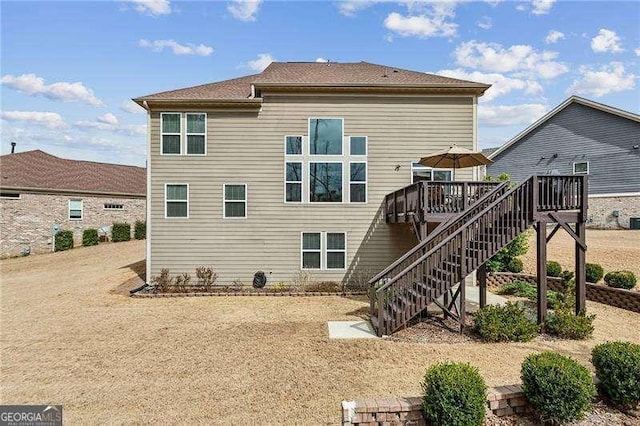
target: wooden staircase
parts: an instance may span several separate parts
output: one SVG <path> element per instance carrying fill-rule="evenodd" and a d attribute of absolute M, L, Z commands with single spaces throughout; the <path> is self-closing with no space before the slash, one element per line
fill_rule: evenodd
<path fill-rule="evenodd" d="M 370 307 L 370 318 L 373 326 L 379 336 L 392 334 L 435 302 L 449 316 L 464 324 L 464 283 L 465 278 L 537 221 L 543 220 L 554 221 L 560 213 L 565 221 L 586 213 L 586 176 L 533 176 L 510 190 L 505 183 L 495 185 L 465 205 L 465 209 L 445 219 L 429 234 L 412 249 L 369 281 Z M 397 193 L 393 198 L 393 218 L 398 221 L 398 205 L 419 207 L 420 201 L 398 200 Z M 428 217 L 425 213 L 411 215 L 422 221 L 420 229 Z M 411 195 L 415 191 L 406 189 L 400 190 Z M 408 218 L 406 206 L 401 215 Z"/>

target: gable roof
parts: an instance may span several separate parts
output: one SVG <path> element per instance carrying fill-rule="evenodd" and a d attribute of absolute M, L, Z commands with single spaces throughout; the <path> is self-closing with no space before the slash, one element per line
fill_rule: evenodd
<path fill-rule="evenodd" d="M 353 63 L 319 62 L 272 62 L 265 70 L 258 74 L 207 84 L 153 94 L 133 99 L 142 106 L 145 101 L 174 101 L 195 100 L 249 102 L 260 102 L 255 97 L 260 88 L 285 87 L 363 88 L 368 87 L 440 89 L 453 89 L 473 91 L 480 95 L 490 87 L 490 85 L 370 63 L 364 62 Z"/>
<path fill-rule="evenodd" d="M 133 196 L 146 197 L 146 169 L 141 167 L 65 159 L 57 157 L 39 150 L 34 150 L 0 156 L 0 188 L 5 189 L 61 192 L 72 193 Z"/>
<path fill-rule="evenodd" d="M 574 95 L 570 97 L 562 103 L 539 119 L 489 155 L 488 158 L 493 159 L 513 145 L 517 143 L 528 134 L 533 131 L 570 105 L 575 103 L 599 110 L 608 113 L 637 122 L 640 122 L 640 115 L 603 104 L 580 97 Z"/>

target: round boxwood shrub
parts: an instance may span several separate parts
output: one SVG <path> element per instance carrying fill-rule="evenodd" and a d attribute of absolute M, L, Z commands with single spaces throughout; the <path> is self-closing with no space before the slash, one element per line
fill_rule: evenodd
<path fill-rule="evenodd" d="M 591 337 L 594 330 L 593 321 L 596 315 L 587 315 L 584 312 L 576 316 L 570 309 L 559 309 L 549 315 L 545 324 L 546 330 L 549 334 L 568 339 L 583 340 Z"/>
<path fill-rule="evenodd" d="M 630 290 L 636 285 L 637 281 L 636 277 L 634 273 L 630 271 L 622 270 L 624 271 L 615 271 L 607 273 L 604 277 L 605 282 L 608 286 L 616 288 L 620 288 Z"/>
<path fill-rule="evenodd" d="M 560 276 L 562 272 L 562 268 L 560 264 L 558 262 L 554 261 L 547 261 L 547 276 L 554 277 L 560 277 Z"/>
<path fill-rule="evenodd" d="M 97 229 L 91 228 L 83 230 L 83 246 L 89 246 L 98 245 L 99 241 L 98 233 Z"/>
<path fill-rule="evenodd" d="M 130 241 L 131 237 L 131 225 L 127 223 L 120 223 L 114 222 L 112 226 L 112 242 Z"/>
<path fill-rule="evenodd" d="M 69 230 L 61 230 L 55 234 L 54 245 L 55 251 L 62 251 L 72 249 L 74 246 L 73 235 L 73 231 Z"/>
<path fill-rule="evenodd" d="M 435 425 L 448 425 L 457 426 L 482 425 L 484 420 L 487 394 L 487 387 L 477 368 L 465 363 L 452 363 L 448 362 L 436 364 L 426 370 L 422 386 L 423 392 L 423 412 L 428 422 Z"/>
<path fill-rule="evenodd" d="M 640 345 L 629 342 L 618 342 L 609 342 L 598 345 L 592 350 L 592 362 L 595 368 L 597 377 L 600 379 L 600 387 L 609 397 L 614 403 L 626 406 L 632 406 L 640 403 Z"/>
<path fill-rule="evenodd" d="M 586 263 L 586 281 L 592 283 L 596 283 L 602 279 L 604 275 L 604 271 L 601 265 L 594 263 Z"/>
<path fill-rule="evenodd" d="M 549 421 L 562 423 L 581 418 L 591 406 L 591 402 L 596 394 L 596 389 L 588 370 L 571 358 L 552 352 L 529 355 L 522 363 L 521 370 L 522 387 L 527 399 L 540 415 L 542 421 Z"/>
<path fill-rule="evenodd" d="M 528 341 L 534 338 L 538 334 L 539 330 L 537 324 L 527 318 L 524 309 L 520 307 L 515 303 L 508 302 L 504 305 L 488 305 L 478 310 L 474 317 L 474 328 L 477 334 L 485 341 L 491 342 L 512 341 Z"/>
<path fill-rule="evenodd" d="M 513 258 L 507 263 L 506 268 L 509 272 L 516 273 L 520 273 L 523 269 L 523 261 L 518 258 Z"/>

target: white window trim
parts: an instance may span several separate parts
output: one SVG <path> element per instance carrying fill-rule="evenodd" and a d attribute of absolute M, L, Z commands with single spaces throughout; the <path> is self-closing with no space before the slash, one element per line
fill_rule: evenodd
<path fill-rule="evenodd" d="M 302 231 L 300 234 L 300 269 L 306 271 L 345 271 L 347 267 L 348 258 L 347 254 L 348 240 L 347 232 L 343 231 Z M 320 268 L 303 268 L 303 255 L 305 252 L 320 253 Z M 344 249 L 328 249 L 327 236 L 330 233 L 344 234 Z M 329 252 L 336 253 L 343 253 L 344 257 L 344 268 L 328 268 L 327 261 L 327 255 Z M 304 249 L 303 240 L 304 234 L 320 234 L 320 249 Z"/>
<path fill-rule="evenodd" d="M 69 199 L 68 202 L 68 220 L 79 221 L 83 220 L 84 216 L 84 204 L 82 199 Z M 72 218 L 71 215 L 71 201 L 80 202 L 80 217 L 78 218 Z"/>
<path fill-rule="evenodd" d="M 207 113 L 203 112 L 185 112 L 184 115 L 184 156 L 207 156 L 207 148 L 208 142 L 207 138 L 208 128 L 208 118 Z M 188 133 L 188 115 L 204 115 L 204 120 L 205 126 L 204 133 Z M 200 136 L 204 136 L 204 154 L 188 154 L 188 135 Z"/>
<path fill-rule="evenodd" d="M 321 156 L 330 157 L 343 157 L 345 153 L 350 151 L 345 151 L 345 137 L 344 118 L 340 117 L 309 117 L 307 127 L 307 144 L 309 144 L 307 151 L 309 157 L 317 157 Z M 341 122 L 342 133 L 341 142 L 341 154 L 311 154 L 310 144 L 311 128 L 310 129 L 312 119 L 340 120 Z M 350 146 L 346 148 L 350 150 Z M 303 150 L 304 153 L 304 147 Z"/>
<path fill-rule="evenodd" d="M 124 204 L 120 203 L 103 203 L 103 210 L 112 211 L 123 211 L 124 209 Z M 119 208 L 111 208 L 105 207 L 108 205 L 115 205 L 122 206 Z"/>
<path fill-rule="evenodd" d="M 183 127 L 182 112 L 170 112 L 166 111 L 161 113 L 160 126 L 160 155 L 165 156 L 179 156 L 183 154 Z M 166 115 L 176 115 L 176 114 L 180 116 L 180 133 L 163 133 L 163 116 Z M 163 136 L 165 135 L 174 135 L 172 136 L 178 135 L 180 138 L 180 153 L 164 153 Z"/>
<path fill-rule="evenodd" d="M 367 157 L 368 155 L 368 136 L 360 135 L 350 135 L 348 139 L 349 149 L 349 156 L 354 157 Z M 365 153 L 363 154 L 353 154 L 351 151 L 351 138 L 355 138 L 353 137 L 361 138 L 365 138 Z"/>
<path fill-rule="evenodd" d="M 307 271 L 321 271 L 323 266 L 323 251 L 324 247 L 323 240 L 323 233 L 320 231 L 302 231 L 300 234 L 300 269 Z M 320 256 L 320 268 L 304 268 L 303 255 L 306 252 L 310 252 L 315 253 L 319 252 Z M 320 249 L 304 249 L 304 234 L 320 234 Z"/>
<path fill-rule="evenodd" d="M 308 166 L 309 164 L 308 171 L 309 175 L 306 189 L 307 191 L 306 197 L 309 204 L 314 205 L 338 205 L 347 203 L 347 197 L 345 193 L 345 182 L 349 181 L 345 177 L 345 162 L 342 160 L 322 160 L 314 158 L 314 160 L 307 161 Z M 311 184 L 312 180 L 310 174 L 312 164 L 317 164 L 320 163 L 333 163 L 341 165 L 342 183 L 341 181 L 342 189 L 342 200 L 339 202 L 311 201 Z M 303 198 L 304 200 L 304 193 Z"/>
<path fill-rule="evenodd" d="M 354 204 L 361 204 L 363 205 L 368 203 L 368 161 L 365 159 L 361 160 L 357 160 L 349 161 L 348 168 L 349 166 L 349 176 L 348 189 L 349 203 Z M 365 167 L 365 181 L 351 181 L 351 163 L 364 163 Z M 355 201 L 351 201 L 351 183 L 356 184 L 365 184 L 365 202 Z"/>
<path fill-rule="evenodd" d="M 223 190 L 222 197 L 223 203 L 222 207 L 223 219 L 239 219 L 244 220 L 248 218 L 248 185 L 245 183 L 223 183 Z M 225 206 L 227 202 L 234 203 L 245 203 L 245 216 L 241 217 L 226 217 L 226 211 Z M 244 200 L 226 200 L 226 185 L 232 186 L 236 186 L 243 185 L 245 190 L 243 195 L 245 195 Z"/>
<path fill-rule="evenodd" d="M 414 174 L 414 170 L 431 170 L 432 172 L 437 171 L 446 171 L 451 173 L 451 178 L 455 178 L 453 171 L 453 169 L 443 168 L 434 168 L 426 166 L 421 166 L 417 167 L 413 164 L 418 161 L 412 161 L 410 164 L 410 178 L 409 182 L 412 184 L 416 182 L 413 181 Z M 440 181 L 436 181 L 434 182 L 438 182 Z M 433 173 L 432 176 L 433 178 Z"/>
<path fill-rule="evenodd" d="M 284 189 L 283 199 L 285 204 L 302 204 L 304 201 L 304 192 L 305 184 L 304 186 L 305 178 L 305 162 L 302 158 L 297 159 L 291 158 L 294 156 L 285 157 L 284 168 L 284 180 L 283 191 Z M 302 173 L 300 181 L 291 181 L 287 180 L 287 163 L 301 163 L 301 173 Z M 286 189 L 288 183 L 301 183 L 301 197 L 300 201 L 287 201 L 287 187 Z"/>
<path fill-rule="evenodd" d="M 343 231 L 325 231 L 324 234 L 324 243 L 325 241 L 324 249 L 325 247 L 324 254 L 324 264 L 325 270 L 330 271 L 342 271 L 346 270 L 347 266 L 347 249 L 348 245 L 347 238 L 347 233 Z M 344 249 L 328 249 L 327 236 L 329 233 L 344 234 Z M 329 252 L 334 253 L 343 253 L 344 259 L 344 268 L 328 268 L 327 256 Z"/>
<path fill-rule="evenodd" d="M 572 166 L 573 174 L 576 175 L 589 175 L 590 173 L 590 166 L 589 161 L 585 161 L 587 160 L 583 161 L 579 161 L 573 162 Z M 576 172 L 576 164 L 584 164 L 582 163 L 586 163 L 587 168 L 586 172 Z"/>
<path fill-rule="evenodd" d="M 305 149 L 304 150 L 305 140 L 304 135 L 285 135 L 283 139 L 283 145 L 284 155 L 290 157 L 300 157 L 304 155 Z M 289 138 L 290 137 L 297 137 L 301 138 L 301 153 L 299 154 L 291 154 L 287 153 L 287 138 Z"/>
<path fill-rule="evenodd" d="M 190 188 L 188 183 L 165 183 L 164 194 L 164 218 L 172 220 L 189 219 L 190 215 Z M 186 217 L 167 217 L 167 187 L 175 185 L 187 186 L 187 196 L 186 200 L 187 206 L 187 213 Z M 182 200 L 169 200 L 175 202 L 185 202 Z"/>

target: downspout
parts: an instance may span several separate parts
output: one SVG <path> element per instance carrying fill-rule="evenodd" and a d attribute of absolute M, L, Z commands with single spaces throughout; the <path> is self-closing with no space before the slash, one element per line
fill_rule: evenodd
<path fill-rule="evenodd" d="M 143 101 L 143 105 L 147 112 L 147 148 L 146 171 L 146 230 L 145 263 L 145 272 L 146 270 L 145 280 L 146 284 L 150 284 L 151 274 L 151 197 L 151 115 L 150 117 L 151 112 L 147 101 Z"/>

